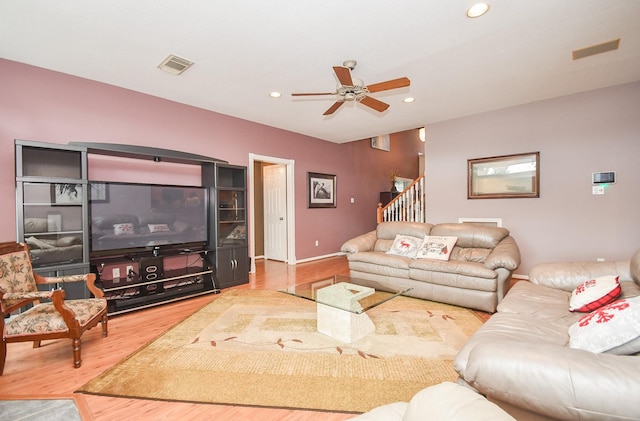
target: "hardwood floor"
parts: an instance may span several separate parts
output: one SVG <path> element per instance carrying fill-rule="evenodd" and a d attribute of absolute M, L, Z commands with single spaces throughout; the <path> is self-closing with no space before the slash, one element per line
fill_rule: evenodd
<path fill-rule="evenodd" d="M 217 295 L 207 295 L 113 317 L 109 320 L 109 337 L 102 338 L 98 327 L 85 333 L 82 338 L 82 368 L 73 369 L 70 340 L 46 341 L 40 349 L 33 349 L 31 343 L 8 343 L 7 359 L 3 376 L 0 376 L 0 399 L 22 399 L 32 397 L 42 399 L 44 395 L 58 399 L 62 396 L 75 397 L 86 402 L 86 408 L 83 412 L 83 419 L 108 420 L 224 420 L 299 421 L 306 420 L 341 421 L 354 416 L 350 414 L 186 403 L 114 398 L 80 394 L 72 395 L 75 390 L 131 354 L 203 306 L 215 299 Z M 335 274 L 349 274 L 345 257 L 336 257 L 294 266 L 272 261 L 257 261 L 257 274 L 250 274 L 250 283 L 236 288 L 275 289 Z"/>
<path fill-rule="evenodd" d="M 105 397 L 72 393 L 77 389 L 134 352 L 203 306 L 215 299 L 218 295 L 207 295 L 113 317 L 109 321 L 109 336 L 102 339 L 99 327 L 84 333 L 82 340 L 82 368 L 72 369 L 71 346 L 69 340 L 47 341 L 41 348 L 33 349 L 31 343 L 8 344 L 7 359 L 3 376 L 0 376 L 0 399 L 18 399 L 69 396 L 87 403 L 81 406 L 84 419 L 89 420 L 202 420 L 321 421 L 342 421 L 354 416 L 350 414 L 263 408 L 143 400 Z M 293 266 L 278 262 L 260 260 L 256 262 L 257 272 L 250 275 L 250 283 L 236 288 L 243 289 L 276 289 L 309 281 L 334 274 L 348 274 L 346 257 L 333 257 L 313 262 L 304 263 Z M 485 313 L 478 313 L 486 319 Z"/>

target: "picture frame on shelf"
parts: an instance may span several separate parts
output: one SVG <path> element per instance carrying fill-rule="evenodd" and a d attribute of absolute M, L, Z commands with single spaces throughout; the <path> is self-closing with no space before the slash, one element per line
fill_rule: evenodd
<path fill-rule="evenodd" d="M 308 172 L 308 208 L 336 208 L 336 185 L 337 179 L 336 175 Z"/>
<path fill-rule="evenodd" d="M 535 152 L 498 156 L 468 160 L 468 199 L 505 198 L 539 198 L 540 164 L 540 152 Z"/>
<path fill-rule="evenodd" d="M 82 184 L 62 183 L 51 184 L 51 199 L 52 205 L 65 206 L 71 205 L 78 206 L 82 205 L 83 195 L 83 191 Z"/>
<path fill-rule="evenodd" d="M 89 195 L 89 201 L 96 203 L 109 203 L 109 184 L 102 182 L 90 182 Z"/>
<path fill-rule="evenodd" d="M 57 232 L 62 231 L 62 216 L 60 212 L 48 212 L 47 215 L 47 231 L 50 232 Z"/>

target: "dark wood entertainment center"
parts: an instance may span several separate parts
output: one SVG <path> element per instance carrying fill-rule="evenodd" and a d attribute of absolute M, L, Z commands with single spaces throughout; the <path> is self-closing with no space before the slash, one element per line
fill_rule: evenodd
<path fill-rule="evenodd" d="M 110 316 L 117 314 L 210 293 L 219 293 L 220 289 L 248 282 L 249 263 L 247 238 L 246 183 L 246 167 L 234 165 L 222 160 L 199 155 L 157 148 L 117 144 L 72 142 L 66 145 L 20 140 L 15 140 L 17 239 L 30 245 L 34 270 L 44 276 L 58 276 L 92 272 L 96 273 L 108 299 Z M 200 166 L 202 196 L 206 197 L 206 203 L 196 205 L 207 212 L 200 217 L 206 221 L 199 229 L 198 241 L 184 244 L 160 233 L 161 241 L 154 241 L 148 230 L 170 231 L 170 224 L 148 224 L 140 216 L 139 227 L 130 221 L 138 218 L 127 214 L 127 205 L 118 207 L 129 223 L 112 225 L 102 220 L 107 230 L 129 229 L 143 239 L 130 248 L 113 246 L 106 251 L 96 247 L 96 238 L 105 233 L 97 230 L 98 218 L 91 214 L 92 204 L 117 199 L 105 187 L 105 180 L 91 182 L 88 178 L 89 157 L 93 154 Z M 70 298 L 84 298 L 90 295 L 84 286 L 74 288 L 70 285 L 62 285 Z M 149 204 L 149 210 L 166 218 L 172 211 L 164 209 L 162 214 Z M 150 186 L 154 188 L 178 189 L 182 186 Z M 184 231 L 188 223 L 176 221 Z M 111 233 L 111 238 L 119 239 L 120 232 Z M 182 219 L 191 222 L 183 214 Z M 146 236 L 140 233 L 147 229 Z"/>

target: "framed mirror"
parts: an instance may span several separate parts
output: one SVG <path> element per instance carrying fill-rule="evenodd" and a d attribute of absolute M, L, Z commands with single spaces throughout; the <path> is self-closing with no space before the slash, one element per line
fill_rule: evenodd
<path fill-rule="evenodd" d="M 468 199 L 497 198 L 532 198 L 539 197 L 539 152 L 499 156 L 468 160 Z"/>

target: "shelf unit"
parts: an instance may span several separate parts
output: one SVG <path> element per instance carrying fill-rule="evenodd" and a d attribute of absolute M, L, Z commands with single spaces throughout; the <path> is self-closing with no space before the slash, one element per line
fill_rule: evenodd
<path fill-rule="evenodd" d="M 215 241 L 216 247 L 216 266 L 218 270 L 218 281 L 221 288 L 248 283 L 249 265 L 247 236 L 246 181 L 246 167 L 216 163 L 214 179 L 215 189 L 214 207 L 215 211 L 216 229 Z"/>
<path fill-rule="evenodd" d="M 85 229 L 88 217 L 87 208 L 87 180 L 86 151 L 79 147 L 53 145 L 36 142 L 15 140 L 17 240 L 26 242 L 30 246 L 33 270 L 44 276 L 61 276 L 85 273 L 89 270 L 87 245 L 88 235 Z M 83 283 L 70 283 L 62 286 L 69 298 L 88 298 L 90 293 Z"/>
<path fill-rule="evenodd" d="M 44 276 L 58 276 L 93 272 L 97 274 L 109 300 L 109 314 L 116 314 L 209 293 L 217 293 L 221 288 L 248 282 L 248 249 L 246 237 L 246 168 L 205 156 L 157 148 L 116 144 L 71 142 L 69 146 L 22 140 L 15 140 L 17 239 L 30 245 L 34 270 Z M 90 239 L 88 160 L 90 154 L 199 165 L 202 173 L 202 186 L 208 189 L 209 205 L 209 220 L 208 247 L 186 253 L 182 251 L 163 251 L 163 256 L 156 256 L 155 250 L 132 255 L 91 257 L 89 249 Z M 155 279 L 145 279 L 141 263 L 150 259 L 162 259 L 164 268 Z M 85 298 L 91 296 L 85 285 L 76 291 L 66 290 L 69 298 Z M 175 263 L 185 255 L 198 256 L 195 263 Z M 115 267 L 121 268 L 122 278 L 113 279 L 112 272 Z M 128 267 L 133 267 L 133 275 L 129 276 Z M 77 283 L 72 283 L 69 288 L 78 288 Z"/>
<path fill-rule="evenodd" d="M 194 253 L 185 253 L 178 256 L 168 256 L 161 258 L 143 258 L 131 257 L 125 260 L 117 258 L 110 261 L 102 259 L 100 266 L 95 266 L 95 270 L 100 276 L 105 297 L 108 301 L 108 314 L 114 315 L 178 300 L 219 291 L 215 286 L 213 278 L 215 272 L 208 261 L 207 252 L 198 252 Z M 153 271 L 154 277 L 145 279 L 145 269 L 142 263 L 146 260 L 161 261 L 160 267 Z M 163 270 L 166 265 L 165 261 L 178 258 L 192 259 L 181 267 Z M 113 268 L 118 268 L 123 276 L 116 278 L 109 278 L 108 274 L 113 273 Z M 131 272 L 126 272 L 126 267 L 131 267 Z M 194 262 L 193 256 L 197 257 Z"/>

